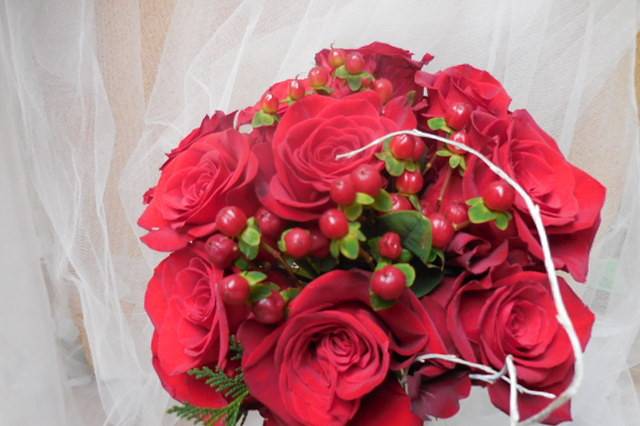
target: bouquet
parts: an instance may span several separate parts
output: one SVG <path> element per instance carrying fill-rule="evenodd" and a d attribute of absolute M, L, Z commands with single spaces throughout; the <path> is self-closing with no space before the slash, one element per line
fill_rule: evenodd
<path fill-rule="evenodd" d="M 153 363 L 161 382 L 171 396 L 182 403 L 168 411 L 196 423 L 234 425 L 244 420 L 249 410 L 259 410 L 268 425 L 418 425 L 430 419 L 453 417 L 473 386 L 485 387 L 494 406 L 510 414 L 513 424 L 523 418 L 555 424 L 571 419 L 569 399 L 578 383 L 580 363 L 595 317 L 556 270 L 578 281 L 586 280 L 590 250 L 599 223 L 606 190 L 598 181 L 566 160 L 553 138 L 543 131 L 526 110 L 509 110 L 511 98 L 499 82 L 488 73 L 465 64 L 434 72 L 423 70 L 433 57 L 428 54 L 417 60 L 406 50 L 378 42 L 356 49 L 329 48 L 318 52 L 307 77 L 277 82 L 266 91 L 255 105 L 229 113 L 218 111 L 207 117 L 169 153 L 156 185 L 143 196 L 146 207 L 138 222 L 148 233 L 141 238 L 152 249 L 170 253 L 156 268 L 146 293 L 146 308 L 155 328 L 152 341 Z"/>

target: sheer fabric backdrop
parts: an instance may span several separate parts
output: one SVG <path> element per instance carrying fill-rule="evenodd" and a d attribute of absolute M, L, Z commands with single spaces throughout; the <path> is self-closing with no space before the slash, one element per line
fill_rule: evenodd
<path fill-rule="evenodd" d="M 166 35 L 141 25 L 141 13 L 158 13 L 156 2 L 140 1 L 95 2 L 88 0 L 20 1 L 0 1 L 0 124 L 3 134 L 0 161 L 0 334 L 0 425 L 170 425 L 174 419 L 162 413 L 171 403 L 151 368 L 149 344 L 152 329 L 143 308 L 143 293 L 152 269 L 162 256 L 147 249 L 138 241 L 137 216 L 142 211 L 141 194 L 155 181 L 164 153 L 213 109 L 230 110 L 253 103 L 271 82 L 305 72 L 311 66 L 314 52 L 333 43 L 339 46 L 359 46 L 377 39 L 404 47 L 421 56 L 427 50 L 436 56 L 428 70 L 466 62 L 494 73 L 512 95 L 514 108 L 528 108 L 541 125 L 555 137 L 569 158 L 604 182 L 609 189 L 603 225 L 593 252 L 589 282 L 575 286 L 599 316 L 586 357 L 586 380 L 574 404 L 575 425 L 634 425 L 640 417 L 640 407 L 629 368 L 639 364 L 640 291 L 639 156 L 637 114 L 633 80 L 638 4 L 632 0 L 572 1 L 379 1 L 189 0 L 161 3 L 170 22 Z M 507 418 L 490 405 L 484 391 L 477 390 L 454 420 L 437 422 L 444 425 L 507 425 Z M 157 75 L 149 69 L 150 41 L 162 46 Z"/>

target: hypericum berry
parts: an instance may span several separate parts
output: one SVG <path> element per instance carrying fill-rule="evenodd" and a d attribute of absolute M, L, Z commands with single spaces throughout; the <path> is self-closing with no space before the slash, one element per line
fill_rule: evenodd
<path fill-rule="evenodd" d="M 356 197 L 356 189 L 352 179 L 350 175 L 346 175 L 336 179 L 331 183 L 330 194 L 333 201 L 340 205 L 346 206 L 351 204 L 355 201 Z"/>
<path fill-rule="evenodd" d="M 271 295 L 256 302 L 253 306 L 253 312 L 257 321 L 264 324 L 275 324 L 283 320 L 284 316 L 286 303 L 285 301 L 279 292 L 272 292 Z"/>
<path fill-rule="evenodd" d="M 403 272 L 399 269 L 391 265 L 389 265 L 373 273 L 371 281 L 371 290 L 377 295 L 383 299 L 388 300 L 396 300 L 403 294 L 406 288 L 406 278 Z"/>
<path fill-rule="evenodd" d="M 399 234 L 395 232 L 388 232 L 383 235 L 379 241 L 379 251 L 382 256 L 392 260 L 396 260 L 401 256 L 403 248 L 401 238 Z"/>
<path fill-rule="evenodd" d="M 205 249 L 212 263 L 219 269 L 225 269 L 231 265 L 231 263 L 237 259 L 239 255 L 239 249 L 236 243 L 230 238 L 221 234 L 215 234 L 208 238 L 205 244 Z"/>
<path fill-rule="evenodd" d="M 461 129 L 465 127 L 468 123 L 472 109 L 472 106 L 467 103 L 463 102 L 454 102 L 448 106 L 447 111 L 445 117 L 447 124 L 454 129 Z"/>
<path fill-rule="evenodd" d="M 467 135 L 466 131 L 462 130 L 454 132 L 451 136 L 451 140 L 467 145 Z M 452 152 L 456 153 L 457 154 L 461 154 L 465 153 L 465 151 L 453 145 L 447 145 L 448 149 Z"/>
<path fill-rule="evenodd" d="M 277 97 L 270 92 L 266 92 L 263 96 L 261 100 L 261 109 L 265 112 L 271 114 L 275 114 L 278 110 L 279 105 L 279 101 Z"/>
<path fill-rule="evenodd" d="M 482 192 L 482 196 L 485 204 L 489 209 L 497 211 L 506 211 L 511 208 L 515 200 L 515 190 L 503 180 L 497 180 L 486 186 Z"/>
<path fill-rule="evenodd" d="M 241 209 L 235 206 L 228 206 L 221 209 L 216 216 L 215 224 L 218 230 L 229 237 L 237 237 L 244 229 L 247 222 L 247 217 Z"/>
<path fill-rule="evenodd" d="M 268 210 L 262 207 L 255 214 L 256 221 L 261 232 L 265 236 L 273 238 L 277 238 L 281 234 L 284 229 L 286 225 L 284 221 L 279 217 L 272 213 Z"/>
<path fill-rule="evenodd" d="M 451 241 L 454 235 L 455 231 L 450 221 L 442 214 L 436 212 L 428 216 L 431 222 L 432 232 L 432 246 L 439 249 L 445 249 Z"/>
<path fill-rule="evenodd" d="M 413 153 L 412 160 L 417 161 L 421 160 L 426 150 L 426 146 L 424 142 L 420 139 L 416 139 L 415 142 Z"/>
<path fill-rule="evenodd" d="M 468 207 L 464 203 L 460 202 L 451 202 L 445 207 L 444 212 L 445 217 L 450 221 L 455 229 L 459 229 L 465 226 L 469 223 L 468 214 Z"/>
<path fill-rule="evenodd" d="M 405 196 L 395 193 L 391 194 L 392 203 L 392 207 L 391 211 L 404 211 L 414 209 L 411 203 Z"/>
<path fill-rule="evenodd" d="M 231 305 L 239 305 L 244 303 L 248 300 L 250 293 L 250 289 L 249 282 L 244 277 L 239 274 L 235 274 L 224 278 L 221 283 L 221 290 L 224 303 Z"/>
<path fill-rule="evenodd" d="M 306 256 L 311 251 L 311 240 L 310 233 L 308 230 L 301 228 L 294 228 L 287 232 L 284 239 L 286 250 L 288 254 L 295 258 L 300 258 Z"/>
<path fill-rule="evenodd" d="M 424 179 L 420 171 L 411 172 L 405 171 L 402 175 L 396 178 L 396 187 L 401 193 L 410 194 L 415 194 L 419 192 L 423 187 L 424 183 Z"/>
<path fill-rule="evenodd" d="M 374 197 L 378 195 L 383 185 L 383 181 L 380 173 L 378 169 L 371 165 L 364 164 L 357 167 L 351 174 L 352 179 L 357 192 L 362 192 Z"/>
<path fill-rule="evenodd" d="M 298 100 L 304 97 L 305 95 L 305 89 L 303 84 L 300 80 L 296 79 L 294 79 L 289 82 L 289 96 L 293 101 Z"/>
<path fill-rule="evenodd" d="M 329 72 L 324 68 L 317 66 L 311 69 L 308 74 L 309 84 L 314 88 L 320 88 L 326 86 L 329 78 Z"/>
<path fill-rule="evenodd" d="M 310 255 L 317 258 L 327 258 L 330 254 L 330 240 L 325 236 L 322 233 L 318 228 L 313 228 L 308 232 L 310 232 L 311 244 Z"/>
<path fill-rule="evenodd" d="M 381 78 L 376 80 L 373 84 L 373 90 L 377 93 L 380 98 L 382 103 L 384 104 L 391 99 L 393 92 L 393 86 L 389 79 Z"/>
<path fill-rule="evenodd" d="M 329 209 L 323 213 L 319 220 L 319 225 L 320 229 L 325 236 L 330 239 L 340 239 L 349 233 L 349 225 L 347 217 L 341 210 L 335 209 Z"/>
<path fill-rule="evenodd" d="M 335 69 L 341 66 L 345 63 L 345 58 L 346 56 L 344 50 L 340 49 L 331 49 L 329 52 L 328 57 L 328 61 L 330 66 Z"/>
<path fill-rule="evenodd" d="M 350 74 L 360 74 L 364 70 L 365 64 L 365 60 L 361 53 L 357 52 L 352 52 L 347 55 L 345 61 L 345 66 L 347 70 Z"/>
<path fill-rule="evenodd" d="M 413 158 L 415 146 L 415 140 L 413 136 L 405 134 L 394 136 L 391 142 L 390 147 L 392 153 L 395 158 L 401 160 L 409 160 Z"/>

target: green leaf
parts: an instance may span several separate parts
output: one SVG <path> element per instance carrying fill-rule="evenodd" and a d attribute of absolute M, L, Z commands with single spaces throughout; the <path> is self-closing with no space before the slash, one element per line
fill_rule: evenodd
<path fill-rule="evenodd" d="M 405 276 L 406 280 L 406 283 L 407 287 L 411 287 L 414 283 L 415 282 L 416 274 L 415 270 L 410 264 L 406 263 L 398 263 L 393 265 L 395 267 L 401 271 L 402 271 Z"/>
<path fill-rule="evenodd" d="M 440 130 L 444 131 L 448 133 L 452 133 L 454 131 L 447 125 L 446 120 L 442 117 L 435 117 L 428 120 L 427 123 L 430 129 L 435 131 Z"/>
<path fill-rule="evenodd" d="M 299 276 L 307 279 L 311 279 L 315 278 L 315 276 L 311 266 L 306 259 L 294 259 L 293 257 L 286 255 L 282 256 L 291 269 L 295 274 Z"/>
<path fill-rule="evenodd" d="M 381 212 L 386 212 L 390 211 L 393 207 L 393 201 L 389 193 L 385 189 L 381 189 L 379 193 L 375 198 L 374 203 L 370 206 L 374 209 Z"/>
<path fill-rule="evenodd" d="M 328 257 L 324 258 L 309 258 L 307 259 L 310 265 L 318 275 L 319 275 L 332 270 L 337 266 L 338 262 L 334 257 Z"/>
<path fill-rule="evenodd" d="M 404 165 L 406 170 L 410 172 L 415 172 L 418 170 L 418 166 L 415 162 L 411 161 L 405 161 L 405 163 Z"/>
<path fill-rule="evenodd" d="M 397 177 L 403 174 L 405 170 L 405 162 L 396 159 L 393 155 L 390 154 L 385 157 L 385 168 L 388 173 L 392 176 Z"/>
<path fill-rule="evenodd" d="M 455 154 L 450 157 L 449 158 L 449 166 L 454 169 L 460 165 L 461 157 L 460 155 Z"/>
<path fill-rule="evenodd" d="M 398 260 L 401 262 L 406 263 L 410 262 L 413 257 L 412 253 L 408 250 L 404 248 L 403 248 L 400 256 Z M 434 248 L 431 249 L 434 250 Z"/>
<path fill-rule="evenodd" d="M 358 258 L 359 252 L 359 244 L 358 240 L 356 236 L 350 233 L 346 236 L 340 240 L 340 253 L 348 259 L 354 260 Z"/>
<path fill-rule="evenodd" d="M 300 289 L 298 288 L 290 288 L 280 291 L 280 293 L 285 301 L 286 302 L 288 302 L 294 298 L 300 293 Z"/>
<path fill-rule="evenodd" d="M 422 206 L 419 199 L 416 195 L 412 194 L 411 194 L 407 196 L 407 197 L 411 204 L 412 204 L 413 208 L 420 212 L 421 210 L 422 212 Z"/>
<path fill-rule="evenodd" d="M 252 260 L 256 258 L 258 254 L 259 250 L 259 246 L 250 245 L 245 242 L 241 240 L 239 240 L 238 245 L 240 252 L 248 259 Z"/>
<path fill-rule="evenodd" d="M 332 257 L 337 259 L 340 255 L 340 249 L 341 247 L 340 240 L 332 240 L 330 244 L 330 253 Z"/>
<path fill-rule="evenodd" d="M 355 92 L 360 90 L 362 86 L 362 77 L 355 75 L 351 75 L 346 78 L 346 80 L 348 85 L 351 90 Z"/>
<path fill-rule="evenodd" d="M 474 204 L 469 204 L 468 214 L 470 222 L 475 224 L 479 224 L 488 222 L 492 221 L 496 219 L 496 213 L 486 207 L 484 203 L 481 198 L 481 202 L 474 202 Z"/>
<path fill-rule="evenodd" d="M 365 193 L 359 192 L 356 194 L 356 198 L 355 202 L 361 205 L 370 205 L 374 204 L 375 200 L 371 195 Z"/>
<path fill-rule="evenodd" d="M 239 257 L 234 263 L 235 266 L 241 270 L 247 270 L 250 266 L 250 265 L 246 258 L 242 257 Z"/>
<path fill-rule="evenodd" d="M 277 243 L 278 248 L 281 252 L 285 253 L 287 252 L 285 238 L 288 233 L 289 231 L 290 233 L 290 229 L 286 229 L 281 235 Z"/>
<path fill-rule="evenodd" d="M 437 151 L 436 150 L 436 155 L 440 157 L 450 157 L 454 154 L 452 152 L 447 149 L 441 149 Z"/>
<path fill-rule="evenodd" d="M 362 205 L 357 203 L 358 202 L 355 202 L 350 205 L 346 207 L 343 207 L 343 211 L 349 221 L 354 221 L 358 219 L 362 213 L 363 209 Z"/>
<path fill-rule="evenodd" d="M 349 73 L 344 65 L 343 65 L 339 67 L 334 71 L 335 77 L 342 79 L 346 79 L 350 74 Z"/>
<path fill-rule="evenodd" d="M 380 254 L 379 243 L 381 239 L 381 237 L 376 237 L 372 238 L 368 238 L 367 245 L 369 249 L 369 252 L 374 259 L 379 262 L 382 258 L 382 255 Z"/>
<path fill-rule="evenodd" d="M 385 230 L 397 232 L 401 237 L 403 246 L 417 256 L 426 265 L 428 262 L 429 255 L 431 248 L 431 223 L 425 216 L 416 211 L 399 211 L 388 213 L 377 218 L 378 222 Z"/>
<path fill-rule="evenodd" d="M 267 284 L 257 284 L 250 286 L 250 302 L 255 303 L 270 296 L 273 290 L 271 286 Z"/>
<path fill-rule="evenodd" d="M 277 115 L 267 113 L 262 110 L 258 110 L 254 116 L 251 123 L 252 127 L 255 128 L 266 126 L 270 126 L 274 124 L 277 119 Z"/>
<path fill-rule="evenodd" d="M 333 93 L 333 89 L 327 86 L 318 86 L 320 87 L 315 87 L 312 89 L 316 92 L 314 93 L 321 94 L 330 95 Z"/>
<path fill-rule="evenodd" d="M 267 279 L 267 275 L 262 272 L 258 271 L 249 271 L 247 272 L 243 272 L 241 275 L 248 281 L 250 285 L 253 285 L 261 282 Z"/>
<path fill-rule="evenodd" d="M 415 266 L 416 272 L 416 279 L 411 289 L 417 297 L 422 297 L 428 294 L 436 288 L 441 282 L 444 277 L 443 271 L 439 268 L 432 268 L 419 264 Z"/>
<path fill-rule="evenodd" d="M 395 301 L 388 301 L 384 299 L 383 299 L 374 293 L 370 291 L 370 302 L 372 307 L 375 311 L 379 311 L 390 308 L 391 307 L 395 305 Z"/>
<path fill-rule="evenodd" d="M 240 240 L 252 246 L 260 246 L 261 234 L 257 227 L 248 225 L 245 229 L 240 236 Z"/>
<path fill-rule="evenodd" d="M 512 215 L 508 212 L 495 212 L 496 216 L 495 222 L 497 228 L 504 231 L 508 228 L 511 218 L 512 220 Z"/>

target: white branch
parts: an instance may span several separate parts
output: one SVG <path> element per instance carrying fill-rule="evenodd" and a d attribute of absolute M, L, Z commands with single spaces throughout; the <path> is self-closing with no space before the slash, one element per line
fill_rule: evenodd
<path fill-rule="evenodd" d="M 569 386 L 547 406 L 539 412 L 522 422 L 516 423 L 520 426 L 528 426 L 543 420 L 575 395 L 582 381 L 584 371 L 582 349 L 577 333 L 568 314 L 562 297 L 548 240 L 540 212 L 539 206 L 535 204 L 524 188 L 515 181 L 503 170 L 478 151 L 464 144 L 436 135 L 414 129 L 392 132 L 373 141 L 367 145 L 356 150 L 338 155 L 335 159 L 349 158 L 378 145 L 387 139 L 397 135 L 406 134 L 438 141 L 454 146 L 477 157 L 484 163 L 497 175 L 508 183 L 523 199 L 530 213 L 538 234 L 544 258 L 544 264 L 549 279 L 550 287 L 557 313 L 557 319 L 568 335 L 574 355 L 575 362 L 573 379 Z M 494 369 L 489 373 L 498 374 Z M 515 366 L 514 368 L 514 380 L 515 378 Z"/>

